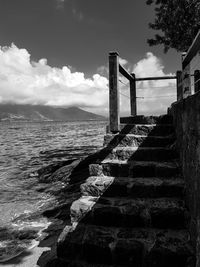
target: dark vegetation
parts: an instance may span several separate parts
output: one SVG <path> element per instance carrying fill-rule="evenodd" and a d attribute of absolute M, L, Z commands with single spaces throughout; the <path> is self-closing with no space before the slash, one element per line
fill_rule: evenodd
<path fill-rule="evenodd" d="M 155 9 L 155 19 L 153 23 L 149 23 L 149 27 L 154 30 L 158 32 L 152 39 L 148 39 L 147 41 L 150 46 L 159 45 L 164 45 L 164 52 L 166 52 L 171 48 L 173 48 L 180 52 L 184 52 L 187 51 L 200 28 L 200 0 L 174 0 L 170 1 L 162 0 L 146 0 L 147 5 L 154 5 Z"/>

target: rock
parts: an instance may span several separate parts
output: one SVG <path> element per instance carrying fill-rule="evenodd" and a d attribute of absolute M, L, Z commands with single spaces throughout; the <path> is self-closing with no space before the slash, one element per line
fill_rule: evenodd
<path fill-rule="evenodd" d="M 81 191 L 83 195 L 88 196 L 94 196 L 98 197 L 103 194 L 106 190 L 112 183 L 114 181 L 114 177 L 98 176 L 100 177 L 96 176 L 98 177 L 89 177 L 86 181 L 85 183 L 81 184 Z"/>
<path fill-rule="evenodd" d="M 88 196 L 82 196 L 82 197 L 72 203 L 71 208 L 71 222 L 73 223 L 77 222 L 85 216 L 92 208 L 98 199 L 99 198 Z"/>
<path fill-rule="evenodd" d="M 50 182 L 48 181 L 52 179 L 49 179 L 54 172 L 62 167 L 66 165 L 69 165 L 73 163 L 75 161 L 73 160 L 68 160 L 64 161 L 59 161 L 55 163 L 53 163 L 47 166 L 41 168 L 37 171 L 38 173 L 40 183 L 41 182 Z"/>
<path fill-rule="evenodd" d="M 48 180 L 50 180 L 52 182 L 58 181 L 62 181 L 66 183 L 69 182 L 70 179 L 69 178 L 71 175 L 74 169 L 80 164 L 80 160 L 75 160 L 73 161 L 66 165 L 66 164 L 63 166 L 59 168 L 54 172 L 50 175 Z"/>

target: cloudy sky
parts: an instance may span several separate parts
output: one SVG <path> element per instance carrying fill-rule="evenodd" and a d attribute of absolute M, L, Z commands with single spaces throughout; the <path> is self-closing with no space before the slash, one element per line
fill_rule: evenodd
<path fill-rule="evenodd" d="M 162 47 L 149 47 L 146 40 L 153 36 L 154 32 L 148 28 L 148 23 L 154 20 L 154 8 L 146 5 L 144 0 L 43 0 L 0 0 L 0 103 L 40 104 L 62 106 L 77 106 L 90 111 L 106 115 L 108 110 L 108 83 L 107 64 L 109 51 L 119 51 L 121 62 L 130 72 L 135 72 L 137 77 L 171 75 L 180 69 L 180 55 L 173 50 L 164 55 Z M 164 113 L 168 105 L 175 100 L 175 83 L 171 81 L 137 83 L 138 109 L 139 113 Z M 121 78 L 120 88 L 121 96 L 121 107 L 122 113 L 127 113 L 129 104 L 127 81 Z"/>

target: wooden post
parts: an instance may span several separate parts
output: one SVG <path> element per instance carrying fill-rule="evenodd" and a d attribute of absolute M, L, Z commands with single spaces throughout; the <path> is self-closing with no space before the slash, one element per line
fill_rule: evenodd
<path fill-rule="evenodd" d="M 179 100 L 183 99 L 183 91 L 182 76 L 182 71 L 178 71 L 176 72 L 177 80 L 177 101 L 179 101 Z"/>
<path fill-rule="evenodd" d="M 130 100 L 131 110 L 131 114 L 132 116 L 136 116 L 137 114 L 137 110 L 136 95 L 136 85 L 135 74 L 133 73 L 130 75 L 134 78 L 130 80 Z"/>
<path fill-rule="evenodd" d="M 190 71 L 190 64 L 189 64 L 184 68 L 183 68 L 182 72 L 182 76 L 183 92 L 183 98 L 186 98 L 191 95 L 191 86 Z"/>
<path fill-rule="evenodd" d="M 109 55 L 109 106 L 110 126 L 110 131 L 112 132 L 116 132 L 120 131 L 120 126 L 119 107 L 119 54 L 116 52 L 110 52 Z"/>
<path fill-rule="evenodd" d="M 195 93 L 199 91 L 200 91 L 200 70 L 195 70 L 194 75 L 194 91 Z"/>

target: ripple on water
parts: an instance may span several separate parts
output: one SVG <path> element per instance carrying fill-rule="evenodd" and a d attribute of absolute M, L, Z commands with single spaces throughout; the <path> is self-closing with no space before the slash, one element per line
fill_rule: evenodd
<path fill-rule="evenodd" d="M 23 221 L 19 220 L 14 223 L 13 223 L 8 227 L 0 227 L 0 262 L 5 262 L 17 256 L 26 250 L 29 250 L 37 246 L 41 239 L 43 239 L 45 236 L 44 230 L 52 223 L 48 222 L 46 218 L 42 218 L 40 217 L 35 221 L 30 219 L 30 217 L 28 221 Z"/>
<path fill-rule="evenodd" d="M 17 256 L 25 250 L 34 247 L 44 235 L 44 231 L 51 222 L 46 218 L 42 216 L 43 211 L 51 207 L 56 205 L 57 201 L 54 197 L 38 190 L 38 178 L 36 174 L 38 169 L 58 161 L 79 157 L 83 157 L 92 152 L 103 144 L 103 138 L 106 122 L 72 122 L 68 123 L 58 122 L 28 123 L 6 123 L 0 122 L 0 138 L 1 142 L 0 169 L 0 263 Z M 40 150 L 45 152 L 40 154 Z"/>

